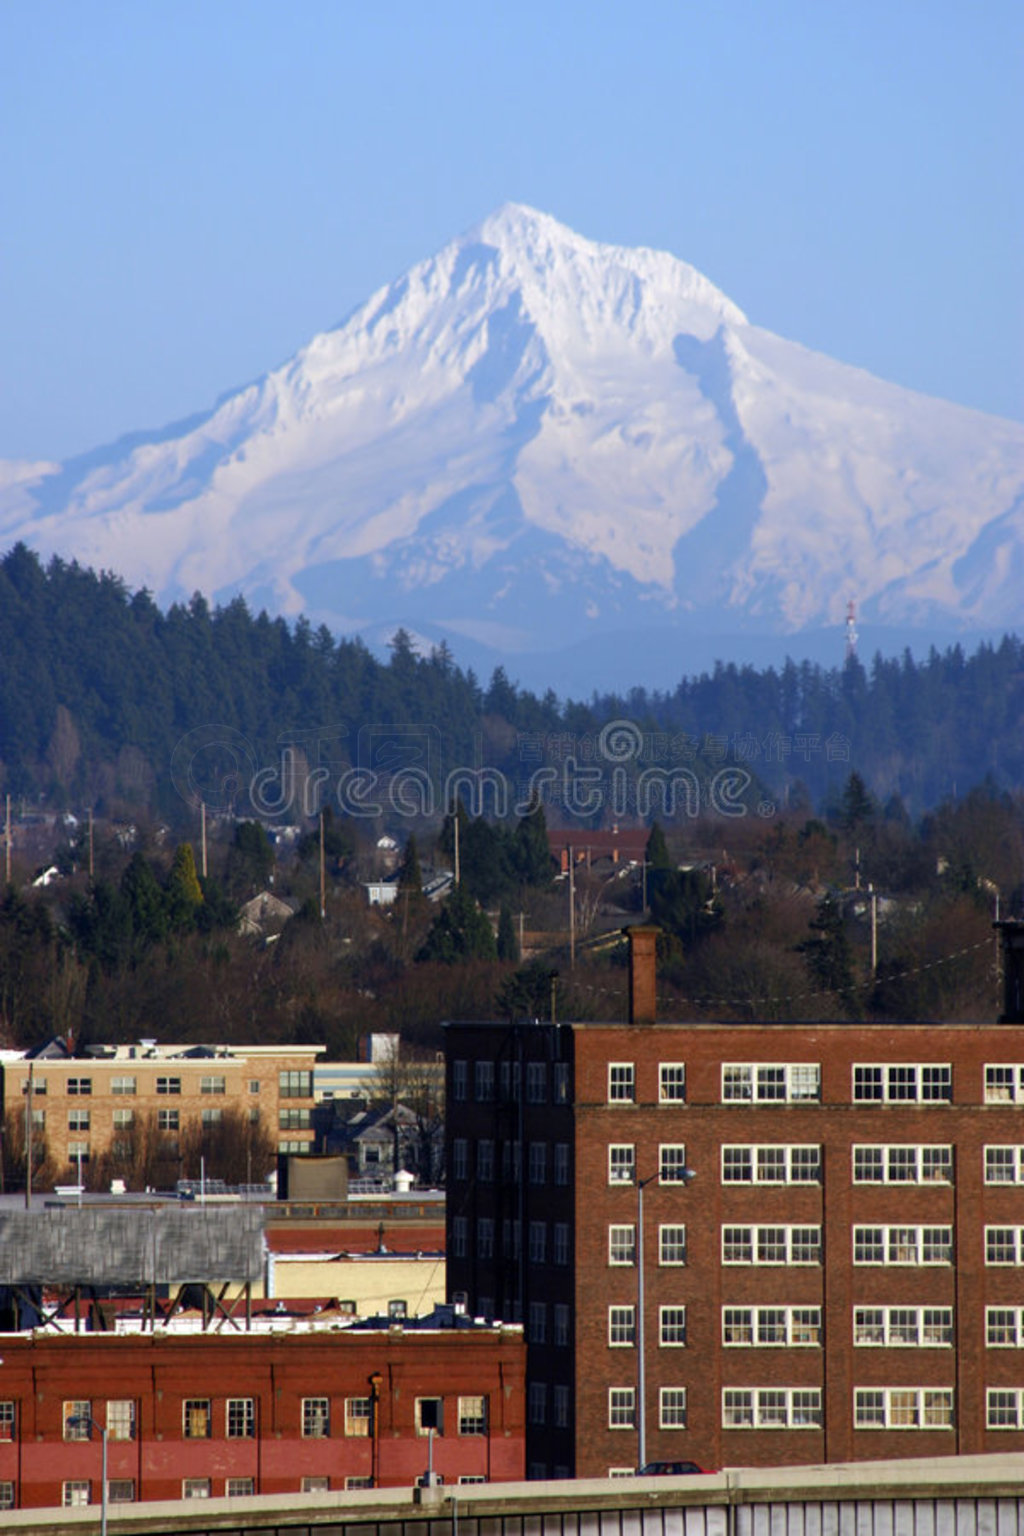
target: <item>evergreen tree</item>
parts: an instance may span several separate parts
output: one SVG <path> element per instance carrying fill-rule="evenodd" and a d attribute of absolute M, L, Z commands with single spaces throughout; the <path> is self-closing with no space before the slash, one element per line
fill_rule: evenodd
<path fill-rule="evenodd" d="M 500 910 L 497 937 L 497 955 L 500 960 L 518 963 L 520 958 L 519 945 L 512 914 L 508 907 L 503 904 Z"/>
<path fill-rule="evenodd" d="M 812 979 L 821 990 L 831 992 L 849 1000 L 854 988 L 853 960 L 852 949 L 846 931 L 841 903 L 836 893 L 830 891 L 819 902 L 816 916 L 809 925 L 813 936 L 800 946 Z"/>
<path fill-rule="evenodd" d="M 645 852 L 645 859 L 651 870 L 672 869 L 672 864 L 664 834 L 658 822 L 653 820 Z"/>
<path fill-rule="evenodd" d="M 415 835 L 410 833 L 405 849 L 403 861 L 400 869 L 398 882 L 400 890 L 407 894 L 422 894 L 422 878 Z"/>
<path fill-rule="evenodd" d="M 522 884 L 532 887 L 543 887 L 550 884 L 552 876 L 552 860 L 543 803 L 535 789 L 531 794 L 527 810 L 519 821 L 514 835 L 513 860 L 515 871 Z"/>
<path fill-rule="evenodd" d="M 190 843 L 184 842 L 177 846 L 167 885 L 167 906 L 170 925 L 176 929 L 187 929 L 195 926 L 198 908 L 203 902 L 203 894 L 196 869 L 193 850 Z"/>
<path fill-rule="evenodd" d="M 417 961 L 438 961 L 448 965 L 473 959 L 497 959 L 497 949 L 491 924 L 461 884 L 453 890 L 434 922 L 421 949 L 416 956 Z"/>

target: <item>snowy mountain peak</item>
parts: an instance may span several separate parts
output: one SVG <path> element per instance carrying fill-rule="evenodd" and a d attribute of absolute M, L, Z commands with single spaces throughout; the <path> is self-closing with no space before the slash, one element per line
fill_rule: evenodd
<path fill-rule="evenodd" d="M 1024 580 L 1024 428 L 912 394 L 760 330 L 700 272 L 668 253 L 592 242 L 532 208 L 510 203 L 369 297 L 342 325 L 316 336 L 288 362 L 187 425 L 134 439 L 66 465 L 0 466 L 0 548 L 16 541 L 117 572 L 168 601 L 201 590 L 220 601 L 242 591 L 253 605 L 368 633 L 388 624 L 517 651 L 588 642 L 617 630 L 788 631 L 840 621 L 848 592 L 857 592 L 862 622 L 959 627 L 1017 623 Z"/>

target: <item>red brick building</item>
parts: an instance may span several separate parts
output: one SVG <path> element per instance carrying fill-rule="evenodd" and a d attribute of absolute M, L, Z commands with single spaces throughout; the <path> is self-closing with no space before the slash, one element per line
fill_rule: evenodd
<path fill-rule="evenodd" d="M 528 1333 L 527 1458 L 529 1476 L 604 1475 L 637 1467 L 643 1421 L 645 1460 L 693 1459 L 707 1466 L 788 1464 L 1024 1450 L 1024 1027 L 1019 1025 L 657 1024 L 653 1020 L 653 945 L 639 935 L 629 1024 L 453 1024 L 448 1027 L 448 1293 L 484 1317 L 522 1320 Z"/>
<path fill-rule="evenodd" d="M 524 1469 L 524 1345 L 520 1329 L 394 1326 L 383 1330 L 349 1328 L 277 1334 L 5 1335 L 0 1366 L 0 1509 L 101 1502 L 101 1426 L 107 1428 L 110 1502 L 411 1485 L 427 1469 L 429 1425 L 434 1425 L 433 1466 L 446 1482 L 519 1479 Z"/>

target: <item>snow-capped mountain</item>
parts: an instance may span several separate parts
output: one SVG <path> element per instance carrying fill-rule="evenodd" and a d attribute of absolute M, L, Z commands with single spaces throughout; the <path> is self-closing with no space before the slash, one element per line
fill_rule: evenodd
<path fill-rule="evenodd" d="M 475 640 L 515 654 L 655 627 L 776 633 L 840 623 L 851 594 L 868 623 L 952 630 L 1018 626 L 1024 589 L 1024 427 L 897 388 L 758 328 L 699 272 L 667 253 L 598 245 L 529 208 L 510 204 L 373 296 L 337 328 L 318 335 L 290 361 L 188 422 L 126 440 L 68 464 L 0 464 L 0 548 L 21 539 L 37 550 L 113 570 L 167 602 L 199 590 L 220 601 L 241 591 L 251 603 L 349 632 L 402 622 L 414 630 Z"/>

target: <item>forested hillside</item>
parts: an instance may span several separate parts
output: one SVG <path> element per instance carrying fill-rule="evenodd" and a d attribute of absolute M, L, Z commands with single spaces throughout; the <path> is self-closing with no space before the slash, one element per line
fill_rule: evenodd
<path fill-rule="evenodd" d="M 819 809 L 834 801 L 853 770 L 881 803 L 898 795 L 914 815 L 985 780 L 1010 791 L 1024 784 L 1024 643 L 1010 636 L 967 657 L 958 647 L 923 658 L 878 659 L 830 670 L 791 662 L 781 669 L 723 666 L 661 694 L 637 686 L 625 699 L 596 692 L 587 702 L 521 692 L 500 667 L 486 686 L 456 666 L 444 648 L 420 657 L 401 631 L 394 638 L 388 663 L 378 662 L 358 640 L 336 639 L 326 629 L 250 613 L 242 599 L 212 610 L 201 596 L 163 613 L 146 592 L 130 592 L 116 576 L 53 560 L 46 568 L 22 545 L 0 563 L 0 789 L 35 805 L 87 807 L 106 814 L 147 810 L 180 821 L 182 747 L 205 730 L 229 745 L 235 793 L 245 804 L 249 776 L 279 761 L 283 740 L 298 744 L 304 774 L 327 763 L 332 776 L 361 761 L 365 742 L 381 727 L 428 730 L 441 755 L 430 771 L 493 766 L 515 787 L 540 766 L 590 765 L 608 776 L 616 765 L 634 782 L 647 766 L 666 771 L 736 765 L 776 797 L 805 799 Z M 555 824 L 573 809 L 549 777 L 543 795 Z M 637 728 L 624 749 L 599 734 L 609 722 L 626 720 Z M 602 819 L 584 800 L 574 808 L 591 822 Z"/>

